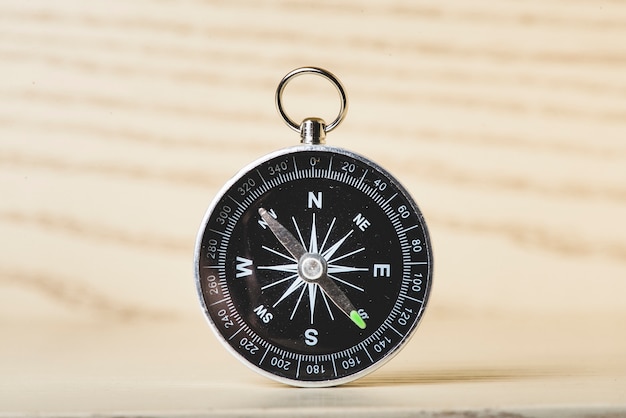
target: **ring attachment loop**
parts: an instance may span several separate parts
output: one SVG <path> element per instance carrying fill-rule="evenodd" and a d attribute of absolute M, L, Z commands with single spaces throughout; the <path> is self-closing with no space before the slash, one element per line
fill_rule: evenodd
<path fill-rule="evenodd" d="M 336 76 L 324 69 L 316 67 L 301 67 L 289 72 L 280 82 L 277 87 L 275 100 L 278 111 L 285 122 L 290 128 L 297 132 L 301 132 L 302 123 L 296 123 L 286 113 L 282 105 L 282 95 L 287 83 L 296 77 L 305 74 L 314 74 L 322 77 L 330 81 L 337 90 L 340 96 L 340 109 L 338 115 L 334 121 L 327 125 L 325 125 L 324 132 L 330 132 L 342 122 L 346 115 L 348 104 L 347 97 L 343 86 Z"/>

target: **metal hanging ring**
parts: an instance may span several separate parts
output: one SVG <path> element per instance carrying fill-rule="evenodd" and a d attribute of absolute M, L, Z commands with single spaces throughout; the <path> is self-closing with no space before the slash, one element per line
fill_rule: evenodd
<path fill-rule="evenodd" d="M 313 74 L 321 76 L 331 82 L 337 90 L 340 96 L 340 108 L 339 113 L 336 119 L 325 127 L 325 132 L 330 132 L 345 118 L 348 105 L 347 97 L 343 86 L 339 80 L 330 72 L 321 68 L 315 67 L 301 67 L 289 72 L 280 82 L 277 87 L 275 100 L 277 108 L 281 116 L 287 125 L 296 132 L 300 132 L 300 128 L 301 124 L 293 121 L 284 110 L 282 104 L 282 97 L 284 89 L 289 81 L 298 76 L 305 74 Z"/>

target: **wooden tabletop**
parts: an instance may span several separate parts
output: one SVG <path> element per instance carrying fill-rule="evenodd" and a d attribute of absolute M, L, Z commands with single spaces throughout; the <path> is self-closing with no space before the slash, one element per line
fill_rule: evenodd
<path fill-rule="evenodd" d="M 152 0 L 93 2 L 4 0 L 0 10 L 0 416 L 542 416 L 624 416 L 626 404 L 626 4 L 616 0 L 425 2 L 338 2 Z M 345 85 L 350 102 L 347 119 L 327 137 L 328 143 L 368 156 L 393 173 L 415 197 L 431 230 L 435 263 L 434 289 L 421 327 L 403 351 L 380 370 L 352 384 L 330 389 L 294 389 L 273 383 L 247 369 L 221 347 L 204 320 L 195 291 L 192 262 L 195 237 L 204 212 L 220 187 L 244 165 L 274 150 L 296 144 L 299 139 L 281 120 L 273 104 L 276 85 L 289 70 L 308 64 L 335 72 Z M 295 80 L 285 92 L 285 105 L 295 120 L 314 115 L 332 121 L 339 107 L 336 92 L 325 80 L 310 77 Z"/>

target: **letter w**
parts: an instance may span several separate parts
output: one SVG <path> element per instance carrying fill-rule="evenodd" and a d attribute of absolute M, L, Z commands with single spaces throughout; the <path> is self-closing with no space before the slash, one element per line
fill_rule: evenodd
<path fill-rule="evenodd" d="M 237 272 L 236 274 L 236 278 L 239 278 L 247 276 L 252 274 L 252 270 L 250 267 L 252 264 L 252 260 L 237 256 L 236 258 L 237 264 L 236 268 Z"/>

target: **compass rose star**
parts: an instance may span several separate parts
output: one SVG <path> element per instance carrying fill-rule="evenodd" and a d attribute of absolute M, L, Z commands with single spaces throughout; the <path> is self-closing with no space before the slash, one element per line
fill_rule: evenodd
<path fill-rule="evenodd" d="M 295 217 L 291 218 L 297 234 L 297 239 L 308 254 L 319 254 L 326 262 L 328 278 L 354 289 L 364 292 L 363 288 L 335 275 L 338 274 L 367 271 L 368 268 L 349 266 L 337 264 L 337 262 L 365 250 L 364 246 L 351 251 L 341 254 L 340 250 L 355 231 L 351 230 L 337 241 L 326 248 L 331 233 L 336 222 L 336 217 L 333 218 L 320 245 L 318 245 L 319 240 L 318 231 L 315 213 L 313 213 L 308 244 L 305 240 Z M 265 285 L 260 289 L 264 290 L 279 284 L 291 281 L 280 297 L 272 306 L 275 307 L 292 295 L 297 293 L 298 297 L 291 311 L 290 320 L 294 317 L 303 298 L 304 292 L 308 294 L 310 322 L 314 324 L 315 310 L 318 299 L 316 293 L 320 292 L 322 301 L 330 318 L 335 319 L 326 296 L 318 283 L 308 282 L 299 276 L 298 269 L 298 260 L 294 257 L 275 250 L 269 247 L 263 246 L 266 251 L 273 253 L 291 261 L 291 263 L 257 267 L 260 269 L 288 273 L 288 276 Z"/>

